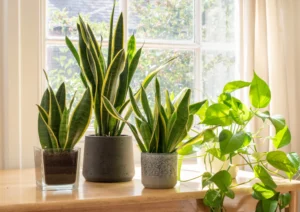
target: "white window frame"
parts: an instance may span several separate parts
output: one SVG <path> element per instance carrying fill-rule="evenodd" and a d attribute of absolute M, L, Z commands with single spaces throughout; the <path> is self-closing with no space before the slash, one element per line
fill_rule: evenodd
<path fill-rule="evenodd" d="M 1 105 L 0 110 L 3 115 L 0 119 L 0 168 L 26 168 L 33 167 L 33 146 L 39 146 L 39 142 L 37 128 L 37 120 L 38 112 L 34 105 L 40 102 L 45 85 L 44 78 L 42 74 L 42 70 L 45 66 L 45 62 L 46 44 L 45 40 L 46 32 L 45 20 L 46 16 L 46 0 L 1 0 L 0 9 L 0 20 L 1 24 L 0 33 L 0 43 L 1 48 L 0 53 L 0 103 Z M 194 42 L 155 41 L 147 42 L 143 47 L 148 48 L 194 50 L 194 75 L 198 83 L 194 83 L 196 100 L 200 100 L 202 87 L 201 72 L 201 51 L 211 49 L 234 50 L 234 46 L 230 44 L 223 45 L 214 43 L 212 44 L 201 42 L 201 0 L 194 0 L 195 5 Z M 128 14 L 128 0 L 120 0 L 120 9 L 123 13 L 125 20 L 127 20 Z M 51 43 L 64 44 L 64 40 L 53 40 Z M 144 41 L 140 42 L 138 40 L 137 45 L 141 46 Z M 127 38 L 127 30 L 125 30 L 125 38 Z M 125 21 L 125 29 L 127 29 L 127 22 Z M 89 134 L 94 132 L 90 130 Z"/>

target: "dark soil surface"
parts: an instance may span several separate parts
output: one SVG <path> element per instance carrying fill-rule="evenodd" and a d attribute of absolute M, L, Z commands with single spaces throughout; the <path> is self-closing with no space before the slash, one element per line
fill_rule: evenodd
<path fill-rule="evenodd" d="M 50 152 L 44 152 L 43 156 L 45 173 L 45 178 L 46 184 L 51 185 L 67 184 L 71 184 L 75 183 L 76 179 L 78 152 L 76 151 L 56 152 L 52 152 L 48 151 Z"/>

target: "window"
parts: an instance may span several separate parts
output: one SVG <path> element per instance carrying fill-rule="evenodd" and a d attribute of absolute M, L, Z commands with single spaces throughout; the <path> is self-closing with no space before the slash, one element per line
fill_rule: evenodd
<path fill-rule="evenodd" d="M 159 73 L 162 88 L 177 93 L 184 87 L 192 87 L 194 100 L 199 100 L 216 95 L 227 81 L 234 79 L 237 72 L 235 68 L 235 5 L 234 0 L 168 0 L 164 1 L 158 0 L 117 0 L 115 15 L 115 23 L 120 11 L 124 13 L 125 33 L 127 37 L 134 33 L 137 39 L 137 46 L 144 45 L 142 57 L 133 82 L 133 88 L 137 89 L 145 76 L 154 68 L 176 54 L 179 58 Z M 48 72 L 51 84 L 56 90 L 62 81 L 66 81 L 68 91 L 71 96 L 77 89 L 79 94 L 84 90 L 79 75 L 80 71 L 73 57 L 64 43 L 64 36 L 68 35 L 76 42 L 77 36 L 76 21 L 79 13 L 88 21 L 99 37 L 101 32 L 107 48 L 108 29 L 111 10 L 113 6 L 113 0 L 46 0 L 46 24 L 44 40 L 44 51 L 46 55 L 44 66 Z"/>

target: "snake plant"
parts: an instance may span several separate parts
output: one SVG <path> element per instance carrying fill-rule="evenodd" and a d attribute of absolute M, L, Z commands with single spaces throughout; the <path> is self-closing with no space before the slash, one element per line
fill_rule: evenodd
<path fill-rule="evenodd" d="M 89 88 L 86 89 L 80 101 L 75 107 L 74 111 L 72 113 L 71 110 L 75 97 L 75 93 L 72 99 L 69 106 L 66 105 L 66 90 L 65 85 L 63 82 L 55 94 L 48 81 L 48 87 L 45 91 L 42 98 L 41 103 L 38 107 L 39 112 L 38 123 L 38 132 L 41 145 L 43 149 L 64 149 L 62 150 L 72 149 L 84 134 L 89 124 L 92 112 L 92 96 Z M 48 78 L 45 72 L 47 82 Z"/>
<path fill-rule="evenodd" d="M 117 119 L 124 122 L 129 126 L 135 137 L 142 152 L 159 153 L 173 153 L 187 145 L 189 145 L 199 140 L 204 134 L 206 130 L 203 131 L 203 133 L 191 138 L 187 139 L 188 133 L 192 127 L 194 120 L 194 116 L 200 109 L 205 102 L 199 102 L 192 104 L 190 104 L 191 89 L 184 89 L 174 98 L 170 95 L 168 91 L 165 92 L 165 105 L 161 103 L 160 85 L 158 80 L 155 81 L 155 104 L 153 109 L 151 110 L 145 89 L 141 86 L 141 104 L 143 109 L 143 113 L 139 108 L 138 105 L 131 89 L 129 89 L 129 93 L 131 104 L 135 115 L 136 127 L 123 118 L 122 117 L 107 98 L 103 96 L 104 105 L 111 115 Z"/>
<path fill-rule="evenodd" d="M 95 135 L 108 136 L 117 136 L 121 135 L 124 125 L 117 119 L 110 115 L 104 106 L 102 101 L 101 96 L 105 96 L 109 101 L 113 103 L 118 113 L 122 114 L 129 102 L 126 98 L 131 81 L 136 70 L 142 53 L 142 48 L 136 50 L 136 42 L 134 34 L 130 38 L 127 45 L 127 52 L 124 48 L 124 26 L 122 12 L 120 15 L 113 31 L 113 21 L 115 5 L 114 4 L 111 16 L 109 33 L 108 52 L 108 56 L 107 61 L 105 61 L 102 50 L 102 36 L 99 44 L 89 24 L 84 22 L 80 15 L 79 16 L 77 27 L 78 28 L 79 40 L 78 52 L 68 37 L 66 37 L 66 43 L 76 60 L 81 70 L 81 78 L 85 86 L 91 88 L 93 99 L 93 105 L 95 117 Z M 171 60 L 159 67 L 147 76 L 142 83 L 143 87 L 147 87 L 150 82 L 159 71 L 170 61 L 174 59 L 173 57 Z M 128 109 L 125 118 L 127 120 L 132 112 L 132 109 Z M 139 90 L 135 95 L 138 99 L 141 91 Z"/>

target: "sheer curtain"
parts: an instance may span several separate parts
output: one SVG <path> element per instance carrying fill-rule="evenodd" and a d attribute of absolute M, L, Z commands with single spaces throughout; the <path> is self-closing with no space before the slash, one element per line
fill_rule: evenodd
<path fill-rule="evenodd" d="M 282 114 L 286 119 L 291 131 L 292 137 L 291 144 L 283 149 L 287 151 L 294 151 L 300 153 L 300 111 L 298 108 L 300 97 L 300 40 L 298 39 L 300 35 L 300 0 L 239 0 L 239 22 L 240 31 L 239 50 L 240 60 L 239 67 L 241 71 L 241 77 L 245 80 L 251 80 L 254 69 L 259 76 L 269 83 L 272 94 L 271 104 L 269 109 L 272 114 Z M 259 143 L 259 151 L 267 151 L 273 148 L 268 141 Z M 274 129 L 267 129 L 263 132 L 267 134 Z M 259 127 L 258 123 L 254 123 L 254 127 Z"/>

